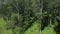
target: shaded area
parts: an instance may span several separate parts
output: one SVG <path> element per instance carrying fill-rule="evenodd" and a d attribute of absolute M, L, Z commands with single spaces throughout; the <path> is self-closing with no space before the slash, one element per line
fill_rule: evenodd
<path fill-rule="evenodd" d="M 60 21 L 58 19 L 58 24 L 55 28 L 54 26 L 54 30 L 56 31 L 56 34 L 60 34 Z"/>

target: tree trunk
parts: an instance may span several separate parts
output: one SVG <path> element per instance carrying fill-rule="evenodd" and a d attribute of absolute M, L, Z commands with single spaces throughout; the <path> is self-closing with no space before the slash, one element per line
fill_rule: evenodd
<path fill-rule="evenodd" d="M 40 13 L 40 28 L 39 32 L 40 30 L 39 34 L 42 34 L 41 28 L 42 18 L 44 17 L 42 17 L 43 5 L 43 0 L 39 0 L 39 7 L 40 11 L 39 9 Z"/>

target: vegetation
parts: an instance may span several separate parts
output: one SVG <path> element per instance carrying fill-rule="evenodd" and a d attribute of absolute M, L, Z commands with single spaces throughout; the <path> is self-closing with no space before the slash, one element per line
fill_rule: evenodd
<path fill-rule="evenodd" d="M 0 34 L 60 34 L 60 0 L 0 0 Z"/>

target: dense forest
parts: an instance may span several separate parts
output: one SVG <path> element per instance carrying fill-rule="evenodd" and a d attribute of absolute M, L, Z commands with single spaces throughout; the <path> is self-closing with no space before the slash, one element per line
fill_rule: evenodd
<path fill-rule="evenodd" d="M 60 34 L 60 0 L 0 0 L 0 34 Z"/>

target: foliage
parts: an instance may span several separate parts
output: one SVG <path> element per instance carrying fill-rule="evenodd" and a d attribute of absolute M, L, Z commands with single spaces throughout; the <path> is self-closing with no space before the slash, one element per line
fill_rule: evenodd
<path fill-rule="evenodd" d="M 39 32 L 39 26 L 37 22 L 36 22 L 32 25 L 33 26 L 29 28 L 25 33 L 26 34 L 38 34 Z"/>
<path fill-rule="evenodd" d="M 42 32 L 42 34 L 56 34 L 56 33 L 53 28 L 54 27 L 48 27 L 50 26 L 46 27 L 45 28 Z"/>
<path fill-rule="evenodd" d="M 0 34 L 39 34 L 39 30 L 41 30 L 42 34 L 55 34 L 59 34 L 60 30 L 60 26 L 59 28 L 60 24 L 60 0 L 0 0 Z M 48 27 L 48 25 L 49 25 L 49 26 Z M 40 26 L 41 26 L 41 27 L 40 28 Z M 50 32 L 51 32 L 52 33 L 50 33 Z"/>

